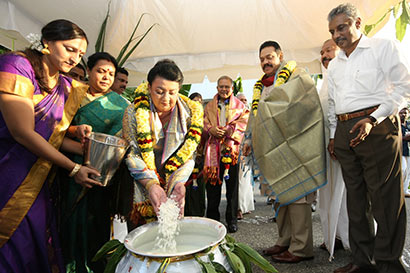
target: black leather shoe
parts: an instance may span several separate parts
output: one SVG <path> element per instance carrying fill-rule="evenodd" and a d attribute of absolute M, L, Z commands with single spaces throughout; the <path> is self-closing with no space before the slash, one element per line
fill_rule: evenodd
<path fill-rule="evenodd" d="M 229 224 L 228 227 L 228 231 L 229 233 L 233 233 L 237 232 L 238 229 L 237 224 Z"/>

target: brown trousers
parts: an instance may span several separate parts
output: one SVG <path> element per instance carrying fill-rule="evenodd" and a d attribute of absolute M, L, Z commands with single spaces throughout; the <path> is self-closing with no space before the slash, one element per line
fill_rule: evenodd
<path fill-rule="evenodd" d="M 311 203 L 293 203 L 289 205 L 281 207 L 276 218 L 278 229 L 278 233 L 279 237 L 276 244 L 282 246 L 289 246 L 288 251 L 296 256 L 303 257 L 313 257 L 313 244 L 312 221 Z"/>
<path fill-rule="evenodd" d="M 343 176 L 347 190 L 347 205 L 349 220 L 349 239 L 354 263 L 362 267 L 371 266 L 375 262 L 379 272 L 405 272 L 400 260 L 405 240 L 406 230 L 406 214 L 401 179 L 401 155 L 400 151 L 401 139 L 400 124 L 397 116 L 390 116 L 371 130 L 366 139 L 354 148 L 349 146 L 350 140 L 356 136 L 358 132 L 349 133 L 354 124 L 365 117 L 356 118 L 348 121 L 338 122 L 335 137 L 335 153 L 342 167 Z M 373 215 L 377 223 L 377 232 L 374 236 L 365 213 L 370 201 Z"/>

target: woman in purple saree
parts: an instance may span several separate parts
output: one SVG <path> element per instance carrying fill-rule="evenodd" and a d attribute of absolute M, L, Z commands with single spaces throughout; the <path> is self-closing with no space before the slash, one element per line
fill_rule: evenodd
<path fill-rule="evenodd" d="M 59 152 L 58 149 L 72 150 L 80 148 L 65 138 L 65 133 L 85 94 L 87 87 L 60 74 L 59 71 L 67 72 L 79 62 L 87 47 L 87 39 L 83 30 L 71 22 L 64 20 L 56 20 L 46 25 L 42 30 L 42 40 L 43 50 L 28 49 L 23 52 L 10 53 L 0 56 L 0 198 L 0 272 L 64 272 L 64 270 L 55 227 L 47 180 L 52 163 L 68 170 L 78 183 L 89 187 L 99 183 L 88 178 L 89 174 L 100 175 L 95 170 L 76 164 Z M 85 135 L 84 128 L 73 128 L 77 135 Z"/>

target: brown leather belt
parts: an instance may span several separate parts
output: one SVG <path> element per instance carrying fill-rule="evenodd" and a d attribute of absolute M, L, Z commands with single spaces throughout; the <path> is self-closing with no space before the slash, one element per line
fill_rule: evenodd
<path fill-rule="evenodd" d="M 375 111 L 379 106 L 375 106 L 369 108 L 354 112 L 337 115 L 338 120 L 341 121 L 346 121 L 351 119 L 360 117 L 369 115 Z"/>

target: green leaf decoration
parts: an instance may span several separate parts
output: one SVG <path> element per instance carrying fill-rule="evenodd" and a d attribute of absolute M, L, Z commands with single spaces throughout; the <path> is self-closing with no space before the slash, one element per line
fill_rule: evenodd
<path fill-rule="evenodd" d="M 400 3 L 396 4 L 393 8 L 393 12 L 394 18 L 397 18 L 397 16 L 400 10 L 402 4 Z"/>
<path fill-rule="evenodd" d="M 211 262 L 211 263 L 215 269 L 217 273 L 229 273 L 225 268 L 224 266 L 217 262 Z"/>
<path fill-rule="evenodd" d="M 410 10 L 409 5 L 406 0 L 403 0 L 397 4 L 393 7 L 389 9 L 388 10 L 375 24 L 369 25 L 365 25 L 364 30 L 364 34 L 367 35 L 381 22 L 385 19 L 386 16 L 392 12 L 393 12 L 393 15 L 396 20 L 395 26 L 396 28 L 396 38 L 400 41 L 402 41 L 405 35 L 406 31 L 407 25 L 410 24 Z M 401 15 L 398 17 L 399 13 Z"/>
<path fill-rule="evenodd" d="M 213 265 L 211 264 L 213 263 L 209 263 L 202 261 L 199 257 L 195 257 L 196 260 L 200 265 L 202 269 L 202 272 L 207 273 L 218 273 L 215 269 Z"/>
<path fill-rule="evenodd" d="M 235 273 L 246 273 L 244 265 L 240 258 L 234 253 L 232 251 L 225 247 L 222 247 L 223 250 L 226 255 L 227 258 L 230 265 L 234 272 Z"/>
<path fill-rule="evenodd" d="M 405 0 L 403 1 L 402 2 L 402 7 L 401 5 L 402 12 L 400 16 L 396 21 L 396 38 L 400 41 L 402 41 L 405 35 L 407 26 L 410 22 L 410 13 L 407 2 Z"/>
<path fill-rule="evenodd" d="M 125 62 L 129 57 L 135 50 L 138 46 L 144 39 L 156 24 L 152 24 L 148 29 L 141 37 L 136 43 L 127 53 L 127 54 L 119 59 L 117 59 L 118 65 L 120 67 L 122 67 Z M 133 34 L 135 33 L 135 31 L 138 26 L 138 23 L 134 30 Z M 131 41 L 133 39 L 133 35 L 130 37 Z M 124 47 L 126 46 L 128 49 L 128 45 L 125 45 Z M 142 14 L 141 17 L 143 16 Z"/>
<path fill-rule="evenodd" d="M 240 248 L 248 257 L 251 261 L 263 270 L 268 273 L 274 273 L 278 272 L 271 264 L 256 251 L 252 248 L 242 243 L 236 243 L 235 246 Z"/>
<path fill-rule="evenodd" d="M 247 273 L 251 273 L 252 272 L 252 268 L 251 265 L 250 260 L 245 252 L 239 247 L 235 247 L 235 249 L 233 251 L 241 260 L 243 263 L 245 268 L 245 272 Z"/>
<path fill-rule="evenodd" d="M 183 84 L 180 89 L 179 92 L 181 94 L 185 96 L 189 96 L 188 95 L 192 86 L 191 84 Z"/>
<path fill-rule="evenodd" d="M 105 268 L 104 273 L 115 273 L 115 268 L 116 270 L 117 265 L 125 254 L 127 253 L 127 250 L 123 244 L 121 244 L 115 251 L 112 256 L 108 258 L 108 262 Z"/>
<path fill-rule="evenodd" d="M 379 24 L 383 21 L 388 14 L 390 14 L 392 9 L 389 9 L 375 24 L 369 25 L 365 25 L 364 30 L 364 34 L 367 35 L 368 35 L 368 33 L 372 30 Z"/>
<path fill-rule="evenodd" d="M 234 81 L 233 82 L 233 93 L 235 97 L 238 93 L 242 93 L 243 91 L 242 83 L 242 79 L 240 76 Z"/>
<path fill-rule="evenodd" d="M 236 242 L 234 238 L 231 236 L 227 234 L 225 237 L 226 242 L 229 243 L 235 243 Z"/>
<path fill-rule="evenodd" d="M 364 34 L 367 35 L 376 27 L 376 24 L 371 24 L 373 25 L 365 25 L 364 30 Z"/>
<path fill-rule="evenodd" d="M 93 258 L 92 261 L 95 262 L 99 260 L 110 252 L 116 249 L 120 245 L 122 244 L 119 240 L 115 239 L 113 240 L 111 240 L 104 244 L 98 251 Z"/>
<path fill-rule="evenodd" d="M 127 87 L 122 94 L 122 96 L 128 100 L 128 101 L 133 102 L 134 102 L 134 100 L 136 96 L 135 97 L 135 92 L 134 92 L 136 88 L 134 87 Z"/>
<path fill-rule="evenodd" d="M 109 1 L 108 6 L 107 13 L 105 18 L 101 26 L 97 39 L 95 46 L 95 52 L 103 52 L 104 50 L 105 37 L 107 24 L 108 23 L 111 1 Z"/>

